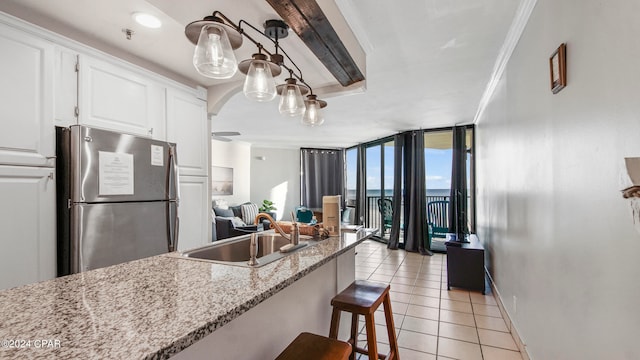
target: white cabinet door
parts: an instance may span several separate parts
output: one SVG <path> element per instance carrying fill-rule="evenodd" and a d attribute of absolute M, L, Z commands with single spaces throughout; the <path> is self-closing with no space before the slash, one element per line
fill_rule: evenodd
<path fill-rule="evenodd" d="M 177 143 L 178 162 L 180 169 L 181 175 L 207 176 L 210 163 L 210 142 L 209 123 L 207 117 L 207 106 L 205 101 L 199 99 L 192 93 L 170 88 L 167 91 L 167 137 L 168 141 Z"/>
<path fill-rule="evenodd" d="M 78 73 L 77 69 L 78 59 L 78 53 L 61 47 L 56 47 L 55 51 L 54 72 L 54 120 L 56 126 L 67 127 L 78 123 L 76 111 L 78 104 Z"/>
<path fill-rule="evenodd" d="M 210 238 L 211 226 L 209 186 L 208 178 L 204 177 L 186 176 L 180 176 L 180 203 L 178 211 L 180 221 L 179 226 L 178 251 L 182 251 L 205 245 L 211 241 Z"/>
<path fill-rule="evenodd" d="M 0 24 L 0 105 L 0 117 L 3 126 L 0 132 L 0 164 L 18 164 L 36 166 L 54 166 L 53 157 L 55 153 L 55 131 L 53 125 L 52 87 L 53 81 L 53 44 L 24 33 L 6 25 Z"/>
<path fill-rule="evenodd" d="M 81 124 L 154 138 L 154 139 L 165 140 L 164 87 L 145 76 L 123 67 L 89 56 L 80 55 L 80 63 L 79 120 Z"/>
<path fill-rule="evenodd" d="M 56 217 L 55 206 L 55 176 L 53 168 L 44 168 L 9 166 L 0 166 L 0 227 L 2 234 L 0 238 L 0 290 L 35 282 L 51 279 L 56 276 L 56 230 L 55 221 Z"/>

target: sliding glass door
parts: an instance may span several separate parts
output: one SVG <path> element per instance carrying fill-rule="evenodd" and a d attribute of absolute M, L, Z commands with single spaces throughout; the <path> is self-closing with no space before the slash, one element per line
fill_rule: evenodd
<path fill-rule="evenodd" d="M 391 227 L 392 207 L 394 184 L 394 156 L 395 142 L 391 137 L 371 144 L 366 147 L 366 162 L 365 166 L 366 176 L 366 195 L 365 226 L 379 229 L 379 237 L 384 240 L 388 239 Z"/>
<path fill-rule="evenodd" d="M 371 228 L 377 228 L 382 230 L 382 221 L 381 214 L 378 210 L 378 202 L 382 197 L 382 188 L 383 178 L 381 174 L 381 167 L 382 153 L 380 143 L 366 147 L 365 160 L 366 160 L 365 167 L 366 180 L 365 187 L 366 199 L 365 222 L 365 226 Z"/>
<path fill-rule="evenodd" d="M 449 225 L 449 213 L 451 186 L 453 142 L 453 131 L 449 129 L 445 130 L 433 131 L 425 132 L 424 136 L 425 158 L 425 171 L 427 215 L 427 224 L 431 239 L 431 245 L 430 250 L 443 252 L 447 249 L 444 244 L 445 240 L 445 235 L 448 231 Z"/>
<path fill-rule="evenodd" d="M 465 127 L 465 152 L 464 161 L 459 164 L 454 161 L 453 152 L 453 129 L 443 129 L 426 131 L 424 137 L 426 181 L 427 220 L 431 237 L 431 250 L 440 251 L 446 251 L 444 244 L 446 235 L 449 231 L 450 222 L 449 215 L 450 207 L 452 203 L 450 199 L 453 167 L 464 167 L 466 176 L 466 217 L 467 229 L 473 233 L 475 224 L 474 170 L 473 155 L 473 126 Z"/>
<path fill-rule="evenodd" d="M 347 222 L 349 224 L 362 224 L 361 219 L 357 219 L 355 216 L 357 203 L 357 154 L 358 150 L 357 147 L 347 148 L 345 152 L 345 185 L 346 183 L 345 200 L 346 207 L 345 209 L 348 213 L 345 217 L 343 213 L 343 222 Z"/>

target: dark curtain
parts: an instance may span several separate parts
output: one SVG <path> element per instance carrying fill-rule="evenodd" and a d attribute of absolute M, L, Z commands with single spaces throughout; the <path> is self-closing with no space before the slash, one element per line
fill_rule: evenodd
<path fill-rule="evenodd" d="M 463 241 L 464 234 L 468 233 L 467 222 L 467 190 L 466 167 L 466 156 L 467 152 L 466 145 L 466 128 L 457 126 L 453 130 L 453 148 L 451 185 L 449 215 L 449 233 L 456 233 L 459 241 Z"/>
<path fill-rule="evenodd" d="M 426 194 L 424 154 L 424 131 L 419 130 L 404 133 L 403 147 L 404 161 L 404 189 L 405 193 L 404 204 L 404 236 L 405 250 L 408 251 L 431 255 L 431 252 L 425 246 L 425 239 L 428 239 L 428 231 L 426 221 Z"/>
<path fill-rule="evenodd" d="M 357 146 L 357 163 L 356 186 L 356 198 L 355 221 L 356 224 L 363 225 L 366 205 L 366 186 L 365 188 L 366 180 L 365 168 L 366 160 L 366 148 L 364 144 L 362 144 Z"/>
<path fill-rule="evenodd" d="M 393 214 L 391 230 L 387 247 L 394 250 L 399 248 L 399 237 L 401 228 L 402 194 L 402 172 L 403 168 L 402 163 L 402 158 L 404 145 L 404 138 L 402 134 L 396 134 L 394 137 L 394 188 L 392 201 L 393 207 Z"/>
<path fill-rule="evenodd" d="M 319 149 L 301 148 L 301 199 L 302 205 L 315 210 L 322 209 L 322 197 L 326 195 L 341 195 L 344 202 L 344 155 L 342 150 L 328 149 Z"/>

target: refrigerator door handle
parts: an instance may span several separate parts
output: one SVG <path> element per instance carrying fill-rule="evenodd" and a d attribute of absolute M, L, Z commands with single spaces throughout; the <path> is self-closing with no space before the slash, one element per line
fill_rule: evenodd
<path fill-rule="evenodd" d="M 179 209 L 180 197 L 179 174 L 179 168 L 177 162 L 176 145 L 171 145 L 169 149 L 169 155 L 171 162 L 171 168 L 169 176 L 169 179 L 173 186 L 173 192 L 175 195 L 175 204 L 173 217 L 173 221 L 169 220 L 169 237 L 170 235 L 169 251 L 172 252 L 177 250 L 179 229 Z"/>
<path fill-rule="evenodd" d="M 175 201 L 179 206 L 180 198 L 179 175 L 179 168 L 177 162 L 177 157 L 175 145 L 171 145 L 169 149 L 169 156 L 171 161 L 171 165 L 173 176 L 171 176 L 171 170 L 169 175 L 170 183 L 172 179 L 173 190 L 174 195 L 175 193 Z"/>
<path fill-rule="evenodd" d="M 178 241 L 179 225 L 179 218 L 177 215 L 177 206 L 176 209 L 176 214 L 174 224 L 174 229 L 173 233 L 172 242 L 169 247 L 169 252 L 172 252 L 177 250 Z"/>
<path fill-rule="evenodd" d="M 169 243 L 168 244 L 168 251 L 172 252 L 177 250 L 178 240 L 179 227 L 178 206 L 176 202 L 172 201 L 168 203 L 168 220 L 167 224 L 168 236 Z"/>

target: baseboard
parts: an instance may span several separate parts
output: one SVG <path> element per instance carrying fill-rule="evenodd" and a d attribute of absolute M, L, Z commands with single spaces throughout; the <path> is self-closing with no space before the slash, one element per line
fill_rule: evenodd
<path fill-rule="evenodd" d="M 490 283 L 491 287 L 493 293 L 503 318 L 504 319 L 508 329 L 510 332 L 524 360 L 532 360 L 528 353 L 526 343 L 522 340 L 505 307 L 501 296 L 489 272 L 485 268 L 485 272 Z"/>

